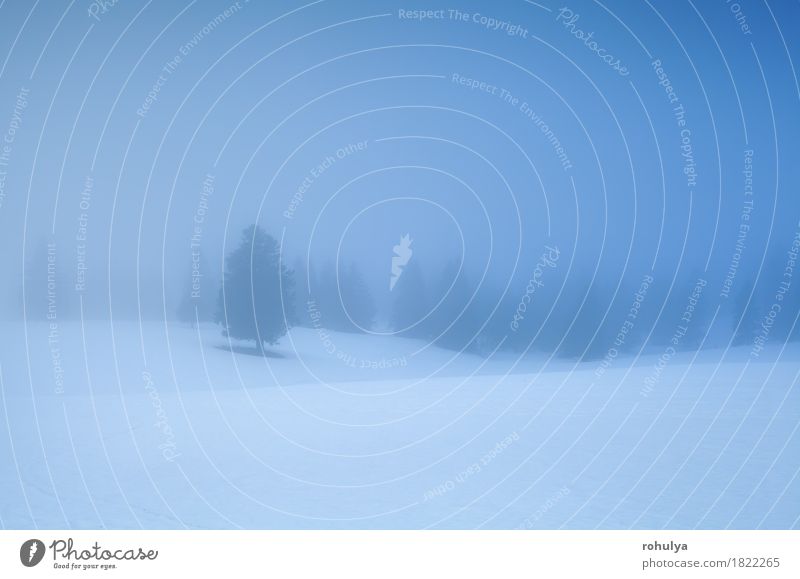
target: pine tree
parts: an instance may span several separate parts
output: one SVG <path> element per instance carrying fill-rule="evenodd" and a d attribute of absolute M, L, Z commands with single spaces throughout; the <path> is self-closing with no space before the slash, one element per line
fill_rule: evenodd
<path fill-rule="evenodd" d="M 222 325 L 224 335 L 238 339 L 253 340 L 259 345 L 274 344 L 288 331 L 287 321 L 292 318 L 289 313 L 294 307 L 294 276 L 292 271 L 280 263 L 280 248 L 276 240 L 255 224 L 244 230 L 240 246 L 227 257 L 223 283 L 220 291 L 216 321 Z"/>
<path fill-rule="evenodd" d="M 392 328 L 406 336 L 413 337 L 430 337 L 430 324 L 424 319 L 429 311 L 429 301 L 423 276 L 417 262 L 410 262 L 403 270 L 402 277 L 398 279 L 392 291 L 396 296 L 392 305 L 391 322 Z"/>
<path fill-rule="evenodd" d="M 341 285 L 338 280 L 335 268 L 331 266 L 327 266 L 321 271 L 312 288 L 312 298 L 317 305 L 321 316 L 319 324 L 327 329 L 341 331 L 350 331 L 352 327 L 342 306 Z"/>
<path fill-rule="evenodd" d="M 368 287 L 360 271 L 355 265 L 351 264 L 342 277 L 342 293 L 346 308 L 352 322 L 353 329 L 370 330 L 375 322 L 377 309 Z"/>

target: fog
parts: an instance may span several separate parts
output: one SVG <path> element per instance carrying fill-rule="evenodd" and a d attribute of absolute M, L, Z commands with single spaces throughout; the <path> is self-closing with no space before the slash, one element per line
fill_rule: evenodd
<path fill-rule="evenodd" d="M 799 2 L 652 2 L 458 1 L 456 7 L 425 2 L 318 0 L 175 2 L 101 0 L 69 3 L 0 1 L 0 527 L 24 529 L 793 529 L 800 524 L 799 272 L 800 234 L 800 84 L 797 79 Z M 781 555 L 773 542 L 752 557 Z"/>
<path fill-rule="evenodd" d="M 374 330 L 391 331 L 393 247 L 408 234 L 426 303 L 438 304 L 457 280 L 475 295 L 468 314 L 524 350 L 541 329 L 541 349 L 552 350 L 568 332 L 615 334 L 645 277 L 653 277 L 637 323 L 638 341 L 672 332 L 698 278 L 708 283 L 696 307 L 699 337 L 724 346 L 744 317 L 751 326 L 759 315 L 746 313 L 748 302 L 762 310 L 778 286 L 799 227 L 798 169 L 793 160 L 798 135 L 797 84 L 784 75 L 790 57 L 778 34 L 762 38 L 757 50 L 744 42 L 733 15 L 717 10 L 683 21 L 684 6 L 623 7 L 625 22 L 655 30 L 645 38 L 610 33 L 616 22 L 598 6 L 546 11 L 523 2 L 491 7 L 476 2 L 422 16 L 382 1 L 365 8 L 340 1 L 315 5 L 234 3 L 228 11 L 119 3 L 95 16 L 76 11 L 43 13 L 24 23 L 28 8 L 20 2 L 3 22 L 7 45 L 23 23 L 26 33 L 3 64 L 2 106 L 7 146 L 1 205 L 2 317 L 46 318 L 47 266 L 56 271 L 58 318 L 87 318 L 173 319 L 193 281 L 210 309 L 217 299 L 226 256 L 238 245 L 242 230 L 255 222 L 281 243 L 282 261 L 294 270 L 302 294 L 315 293 L 312 273 L 357 267 L 377 308 Z M 519 330 L 510 327 L 542 254 L 557 248 L 558 261 L 545 267 Z M 598 54 L 578 35 L 583 29 L 622 63 L 598 69 Z M 752 27 L 774 28 L 768 13 L 757 12 L 748 21 Z M 780 317 L 793 320 L 797 307 L 796 290 Z M 699 34 L 707 24 L 715 34 Z"/>

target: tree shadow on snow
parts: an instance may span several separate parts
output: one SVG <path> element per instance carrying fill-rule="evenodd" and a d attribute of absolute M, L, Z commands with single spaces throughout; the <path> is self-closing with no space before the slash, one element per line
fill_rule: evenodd
<path fill-rule="evenodd" d="M 260 357 L 282 359 L 286 358 L 286 356 L 278 352 L 272 351 L 256 346 L 248 346 L 240 345 L 227 344 L 223 345 L 217 345 L 216 348 L 222 350 L 234 353 Z"/>

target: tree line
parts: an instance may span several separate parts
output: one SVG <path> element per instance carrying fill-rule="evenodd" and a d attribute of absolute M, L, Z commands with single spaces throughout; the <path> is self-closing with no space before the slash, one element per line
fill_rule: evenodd
<path fill-rule="evenodd" d="M 224 278 L 214 317 L 226 335 L 272 345 L 292 326 L 320 326 L 343 332 L 391 331 L 403 337 L 422 339 L 450 349 L 486 354 L 498 348 L 518 352 L 530 350 L 545 351 L 572 358 L 598 359 L 610 352 L 634 351 L 645 343 L 655 346 L 672 345 L 679 349 L 757 343 L 769 321 L 769 339 L 780 342 L 800 339 L 800 333 L 794 323 L 800 310 L 800 292 L 790 287 L 781 298 L 780 316 L 770 317 L 776 293 L 772 287 L 782 278 L 780 258 L 769 261 L 758 281 L 743 279 L 733 297 L 721 301 L 706 279 L 694 272 L 681 276 L 630 275 L 631 281 L 594 283 L 590 280 L 555 278 L 538 294 L 520 324 L 510 325 L 523 286 L 519 283 L 502 288 L 480 283 L 454 260 L 431 275 L 425 275 L 418 259 L 407 264 L 391 295 L 391 302 L 382 308 L 376 303 L 361 271 L 352 263 L 338 272 L 332 265 L 318 269 L 298 259 L 292 269 L 281 263 L 278 242 L 257 225 L 244 230 L 239 247 L 227 257 Z M 318 313 L 313 321 L 309 313 L 309 303 Z M 640 279 L 649 279 L 643 292 Z"/>
<path fill-rule="evenodd" d="M 250 340 L 262 346 L 277 343 L 291 326 L 320 327 L 345 332 L 391 331 L 400 336 L 428 341 L 445 348 L 488 354 L 497 348 L 517 352 L 536 350 L 574 358 L 603 358 L 612 348 L 617 352 L 636 351 L 644 344 L 655 346 L 673 344 L 679 349 L 799 341 L 800 331 L 795 323 L 800 312 L 800 284 L 785 276 L 784 254 L 770 251 L 757 277 L 742 270 L 730 295 L 722 300 L 711 275 L 700 293 L 696 289 L 701 276 L 696 272 L 680 276 L 651 274 L 654 279 L 643 296 L 639 281 L 652 272 L 631 272 L 622 283 L 596 282 L 573 275 L 567 280 L 554 274 L 526 308 L 525 317 L 512 327 L 512 319 L 524 290 L 525 279 L 505 287 L 484 283 L 454 259 L 441 267 L 423 269 L 420 259 L 409 261 L 384 303 L 376 301 L 362 271 L 353 263 L 340 268 L 296 260 L 290 267 L 283 263 L 279 243 L 259 226 L 253 225 L 243 231 L 238 245 L 226 258 L 220 290 L 196 296 L 188 282 L 175 309 L 178 320 L 189 323 L 214 321 L 230 338 Z M 54 264 L 47 243 L 32 250 L 24 267 L 25 293 L 20 290 L 18 313 L 24 296 L 26 317 L 31 320 L 49 320 L 57 303 L 57 319 L 75 318 L 78 313 L 63 255 Z M 316 313 L 312 320 L 310 303 Z M 636 305 L 635 317 L 629 311 Z"/>

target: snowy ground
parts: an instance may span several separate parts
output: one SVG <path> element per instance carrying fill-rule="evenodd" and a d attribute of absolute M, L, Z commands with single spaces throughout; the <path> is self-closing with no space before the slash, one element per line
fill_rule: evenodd
<path fill-rule="evenodd" d="M 778 345 L 751 360 L 748 348 L 676 355 L 655 375 L 658 351 L 636 358 L 619 358 L 598 378 L 598 362 L 579 364 L 530 356 L 521 361 L 508 354 L 485 360 L 394 338 L 333 334 L 326 340 L 313 329 L 295 329 L 267 359 L 245 350 L 229 351 L 217 328 L 118 322 L 60 323 L 48 342 L 48 325 L 4 323 L 0 338 L 0 524 L 7 528 L 520 528 L 797 528 L 800 515 L 800 394 L 796 385 L 800 351 Z"/>

